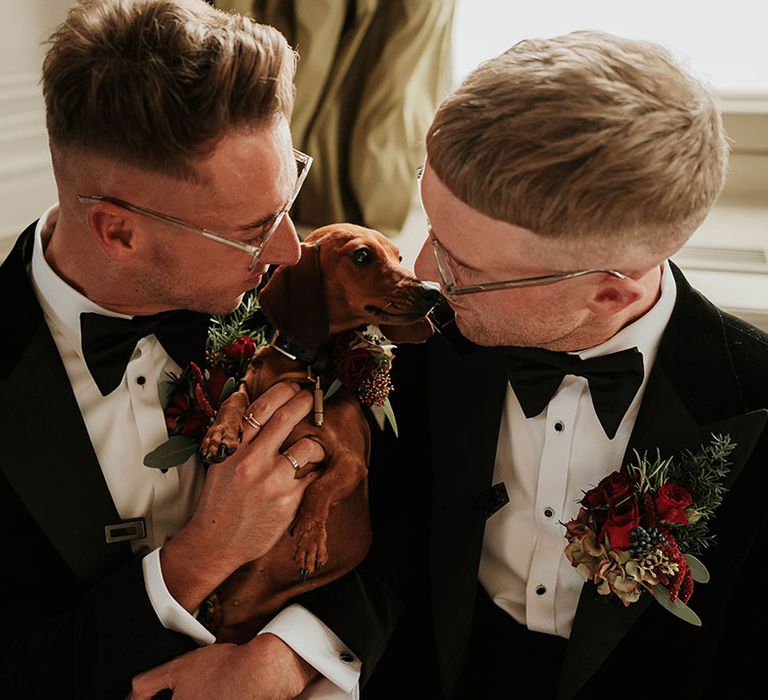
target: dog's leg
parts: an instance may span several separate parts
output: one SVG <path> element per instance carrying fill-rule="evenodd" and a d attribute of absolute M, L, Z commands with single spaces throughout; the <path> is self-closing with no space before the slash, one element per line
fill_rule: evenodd
<path fill-rule="evenodd" d="M 328 539 L 327 524 L 331 508 L 341 500 L 349 496 L 367 475 L 367 469 L 359 454 L 345 450 L 340 454 L 332 455 L 327 458 L 326 472 L 306 489 L 302 503 L 292 533 L 296 538 L 295 561 L 299 569 L 299 575 L 302 581 L 319 570 L 328 560 Z"/>
<path fill-rule="evenodd" d="M 242 433 L 242 419 L 250 399 L 243 383 L 239 388 L 220 405 L 214 421 L 203 438 L 200 445 L 200 452 L 205 462 L 220 462 L 237 450 Z"/>

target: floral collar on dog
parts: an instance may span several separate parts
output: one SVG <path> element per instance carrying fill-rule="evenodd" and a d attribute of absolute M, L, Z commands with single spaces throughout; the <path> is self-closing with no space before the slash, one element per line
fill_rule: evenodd
<path fill-rule="evenodd" d="M 169 380 L 161 384 L 161 397 L 169 439 L 144 457 L 145 466 L 164 469 L 180 465 L 196 452 L 221 403 L 235 391 L 245 375 L 250 361 L 258 349 L 268 344 L 269 327 L 265 323 L 255 296 L 248 296 L 236 311 L 226 316 L 213 316 L 206 344 L 206 357 L 204 368 L 191 363 L 178 374 L 169 373 Z M 389 375 L 395 346 L 374 325 L 365 328 L 339 335 L 331 348 L 316 352 L 313 362 L 307 362 L 323 379 L 324 399 L 329 398 L 344 385 L 364 405 L 370 409 L 382 431 L 388 421 L 397 436 L 398 430 L 388 395 L 394 389 Z M 295 351 L 296 345 L 283 345 Z M 306 362 L 306 357 L 293 358 Z"/>

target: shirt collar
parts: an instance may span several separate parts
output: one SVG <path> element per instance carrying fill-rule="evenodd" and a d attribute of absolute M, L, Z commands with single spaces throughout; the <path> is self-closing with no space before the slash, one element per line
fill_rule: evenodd
<path fill-rule="evenodd" d="M 660 297 L 651 309 L 642 316 L 599 345 L 588 348 L 577 353 L 582 359 L 600 356 L 635 347 L 643 354 L 646 377 L 653 363 L 664 331 L 671 317 L 676 298 L 676 284 L 667 260 L 661 265 Z"/>
<path fill-rule="evenodd" d="M 58 205 L 53 205 L 39 218 L 34 235 L 34 244 L 30 268 L 30 278 L 38 300 L 43 310 L 49 327 L 60 332 L 82 358 L 80 323 L 80 314 L 90 312 L 121 318 L 132 318 L 131 316 L 117 313 L 103 308 L 83 295 L 58 276 L 45 259 L 44 246 L 48 244 L 49 233 L 55 225 L 58 214 Z"/>

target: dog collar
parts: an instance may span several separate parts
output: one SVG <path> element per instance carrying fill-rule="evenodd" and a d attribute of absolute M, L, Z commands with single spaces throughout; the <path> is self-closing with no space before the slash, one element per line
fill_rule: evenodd
<path fill-rule="evenodd" d="M 322 347 L 311 347 L 294 342 L 285 336 L 281 335 L 279 331 L 275 330 L 269 342 L 269 346 L 290 359 L 306 364 L 312 371 L 316 375 L 321 375 L 327 367 L 329 362 L 329 355 L 326 349 Z"/>

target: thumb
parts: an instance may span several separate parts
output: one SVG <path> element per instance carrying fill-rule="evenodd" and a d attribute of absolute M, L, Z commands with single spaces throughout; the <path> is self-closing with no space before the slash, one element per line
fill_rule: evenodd
<path fill-rule="evenodd" d="M 173 688 L 173 682 L 166 666 L 164 665 L 145 673 L 140 674 L 133 679 L 131 692 L 126 700 L 152 700 L 158 692 Z M 164 693 L 160 697 L 171 697 Z"/>
<path fill-rule="evenodd" d="M 317 469 L 317 465 L 312 464 L 308 464 L 301 469 L 296 471 L 294 478 L 302 482 L 302 491 L 306 490 L 307 487 L 321 476 L 321 472 Z"/>

